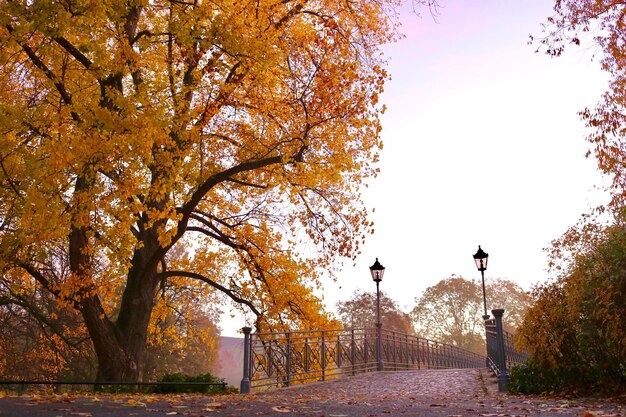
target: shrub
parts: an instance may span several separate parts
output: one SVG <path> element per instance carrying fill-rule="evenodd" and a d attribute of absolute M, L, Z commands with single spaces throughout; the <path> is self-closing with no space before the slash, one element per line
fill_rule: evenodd
<path fill-rule="evenodd" d="M 547 376 L 545 370 L 539 366 L 531 359 L 527 362 L 521 365 L 514 366 L 510 371 L 509 376 L 508 388 L 510 393 L 529 394 L 539 394 L 551 391 L 554 389 L 554 375 L 551 377 Z"/>
<path fill-rule="evenodd" d="M 534 292 L 536 302 L 527 312 L 523 323 L 518 330 L 519 341 L 531 354 L 531 360 L 527 365 L 512 372 L 513 388 L 521 392 L 567 391 L 589 390 L 610 392 L 626 388 L 626 284 L 626 228 L 621 224 L 607 227 L 572 228 L 557 244 L 553 251 L 562 259 L 563 253 L 570 253 L 563 275 L 553 282 L 537 287 Z"/>
<path fill-rule="evenodd" d="M 161 378 L 160 382 L 181 383 L 180 385 L 159 385 L 156 391 L 159 393 L 207 393 L 214 394 L 227 392 L 232 392 L 234 387 L 231 387 L 227 390 L 225 390 L 224 380 L 217 377 L 209 373 L 195 376 L 192 376 L 180 373 L 174 373 L 172 374 L 166 374 Z M 188 385 L 184 383 L 208 383 L 206 384 L 190 384 Z"/>

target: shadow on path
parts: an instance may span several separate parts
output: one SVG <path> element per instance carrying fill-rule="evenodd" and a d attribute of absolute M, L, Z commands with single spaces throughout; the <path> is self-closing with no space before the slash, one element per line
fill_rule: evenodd
<path fill-rule="evenodd" d="M 497 381 L 485 370 L 464 370 L 429 370 L 371 373 L 329 381 L 273 390 L 249 395 L 211 396 L 188 395 L 170 396 L 147 396 L 135 395 L 113 396 L 29 396 L 0 398 L 0 417 L 115 417 L 122 416 L 155 417 L 168 416 L 223 417 L 265 416 L 276 417 L 292 416 L 331 417 L 385 417 L 389 416 L 444 417 L 474 416 L 491 417 L 520 417 L 524 416 L 553 417 L 569 416 L 590 417 L 626 417 L 626 408 L 617 404 L 579 400 L 550 400 L 539 397 L 515 396 L 497 393 Z"/>

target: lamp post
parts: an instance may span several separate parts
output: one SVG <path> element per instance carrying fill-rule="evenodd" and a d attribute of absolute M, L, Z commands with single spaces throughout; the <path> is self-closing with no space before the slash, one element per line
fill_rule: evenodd
<path fill-rule="evenodd" d="M 487 268 L 488 254 L 483 251 L 479 245 L 478 251 L 473 255 L 476 265 L 478 269 L 481 273 L 482 281 L 483 301 L 484 307 L 484 315 L 483 317 L 485 320 L 490 317 L 487 313 L 485 284 L 484 272 Z"/>
<path fill-rule="evenodd" d="M 377 371 L 383 371 L 384 367 L 383 365 L 382 350 L 382 325 L 380 317 L 380 297 L 379 284 L 382 280 L 385 271 L 385 267 L 380 264 L 377 257 L 376 261 L 370 268 L 371 275 L 374 282 L 376 282 L 376 289 L 377 299 L 376 310 L 377 314 L 376 331 L 376 344 L 377 366 Z"/>

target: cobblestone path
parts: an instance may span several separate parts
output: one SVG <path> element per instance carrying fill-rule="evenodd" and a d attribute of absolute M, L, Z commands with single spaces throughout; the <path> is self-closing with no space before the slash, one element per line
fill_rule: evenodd
<path fill-rule="evenodd" d="M 423 370 L 415 371 L 373 373 L 324 382 L 273 390 L 250 395 L 210 396 L 187 395 L 171 396 L 72 396 L 0 397 L 0 417 L 7 417 L 101 417 L 127 416 L 150 417 L 172 416 L 221 417 L 268 416 L 273 417 L 296 416 L 309 417 L 386 417 L 390 416 L 443 417 L 475 416 L 486 417 L 518 417 L 527 416 L 550 417 L 574 416 L 585 417 L 626 417 L 626 406 L 613 403 L 590 400 L 563 400 L 498 394 L 496 380 L 485 370 Z"/>

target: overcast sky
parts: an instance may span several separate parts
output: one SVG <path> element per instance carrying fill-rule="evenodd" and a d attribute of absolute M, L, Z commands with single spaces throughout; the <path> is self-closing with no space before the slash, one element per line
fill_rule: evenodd
<path fill-rule="evenodd" d="M 503 277 L 517 282 L 526 289 L 549 278 L 544 249 L 593 206 L 606 202 L 606 195 L 596 188 L 608 182 L 598 173 L 594 159 L 586 159 L 585 127 L 576 112 L 595 105 L 606 88 L 607 78 L 592 59 L 594 48 L 569 49 L 564 56 L 556 59 L 534 52 L 538 45 L 528 45 L 529 35 L 541 36 L 541 24 L 551 12 L 552 2 L 544 0 L 507 1 L 497 0 L 441 0 L 443 7 L 435 23 L 426 10 L 421 18 L 409 13 L 402 13 L 404 39 L 385 48 L 392 77 L 381 100 L 389 107 L 382 120 L 384 148 L 381 154 L 380 173 L 365 193 L 366 205 L 374 210 L 375 234 L 370 236 L 354 268 L 349 262 L 337 282 L 326 281 L 324 299 L 331 310 L 339 300 L 350 299 L 354 291 L 375 291 L 368 269 L 377 256 L 386 269 L 381 289 L 408 312 L 424 289 L 454 274 L 471 279 L 481 279 L 472 258 L 479 245 L 490 255 L 486 278 Z M 242 317 L 222 322 L 223 335 L 232 335 L 246 323 Z"/>

